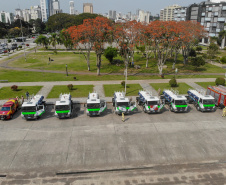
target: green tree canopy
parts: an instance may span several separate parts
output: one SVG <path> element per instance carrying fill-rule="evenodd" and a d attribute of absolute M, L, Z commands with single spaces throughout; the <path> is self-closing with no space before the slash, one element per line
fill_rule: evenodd
<path fill-rule="evenodd" d="M 69 28 L 71 26 L 83 24 L 83 20 L 86 19 L 95 18 L 99 15 L 95 14 L 85 13 L 77 15 L 71 15 L 64 13 L 58 13 L 60 14 L 56 14 L 50 17 L 49 18 L 46 24 L 47 28 L 47 30 L 51 32 L 60 31 L 63 29 Z"/>
<path fill-rule="evenodd" d="M 42 20 L 38 18 L 38 19 L 35 20 L 34 23 L 36 33 L 40 33 L 40 34 L 44 32 L 46 28 L 46 25 L 43 21 L 42 23 Z"/>

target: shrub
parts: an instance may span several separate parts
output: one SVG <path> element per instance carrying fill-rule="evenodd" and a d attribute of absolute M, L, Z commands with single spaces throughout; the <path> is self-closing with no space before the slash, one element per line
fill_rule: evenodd
<path fill-rule="evenodd" d="M 21 49 L 22 47 L 23 46 L 19 46 L 17 47 Z"/>
<path fill-rule="evenodd" d="M 196 51 L 199 51 L 197 52 L 202 51 L 202 47 L 201 46 L 197 46 L 196 49 Z"/>
<path fill-rule="evenodd" d="M 67 86 L 69 90 L 72 90 L 73 88 L 73 84 L 68 84 Z"/>
<path fill-rule="evenodd" d="M 115 56 L 116 58 L 118 53 L 116 52 L 118 52 L 117 48 L 109 47 L 104 51 L 104 56 L 108 59 L 111 64 L 113 64 L 113 59 Z"/>
<path fill-rule="evenodd" d="M 18 89 L 18 86 L 16 85 L 12 85 L 11 88 L 14 92 L 15 91 Z"/>
<path fill-rule="evenodd" d="M 202 54 L 203 58 L 207 59 L 208 57 L 206 53 L 204 53 Z"/>
<path fill-rule="evenodd" d="M 189 54 L 189 56 L 194 57 L 196 57 L 196 51 L 193 49 L 192 48 Z"/>
<path fill-rule="evenodd" d="M 195 68 L 202 66 L 206 65 L 205 64 L 205 59 L 204 61 L 203 57 L 199 56 L 198 57 L 192 58 L 191 61 L 191 65 L 197 67 Z"/>
<path fill-rule="evenodd" d="M 220 59 L 221 63 L 225 64 L 226 62 L 226 56 L 224 56 Z"/>
<path fill-rule="evenodd" d="M 170 87 L 177 87 L 178 85 L 175 77 L 173 77 L 169 82 Z"/>
<path fill-rule="evenodd" d="M 216 85 L 225 85 L 225 79 L 222 77 L 218 77 L 215 81 Z"/>
<path fill-rule="evenodd" d="M 120 64 L 124 64 L 124 61 L 119 59 L 114 59 L 112 63 L 113 64 L 117 64 L 115 65 Z"/>
<path fill-rule="evenodd" d="M 125 81 L 122 81 L 121 84 L 125 89 Z"/>

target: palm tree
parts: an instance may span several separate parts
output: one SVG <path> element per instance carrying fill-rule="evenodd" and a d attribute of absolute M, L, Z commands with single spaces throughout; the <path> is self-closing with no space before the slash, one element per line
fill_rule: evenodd
<path fill-rule="evenodd" d="M 59 39 L 58 35 L 56 33 L 52 33 L 50 38 L 49 39 L 50 44 L 54 47 L 55 47 L 55 53 L 56 51 L 56 45 L 60 42 Z"/>
<path fill-rule="evenodd" d="M 49 43 L 49 41 L 47 37 L 42 35 L 39 35 L 39 36 L 35 41 L 36 44 L 44 45 L 42 46 L 45 47 L 47 50 Z"/>

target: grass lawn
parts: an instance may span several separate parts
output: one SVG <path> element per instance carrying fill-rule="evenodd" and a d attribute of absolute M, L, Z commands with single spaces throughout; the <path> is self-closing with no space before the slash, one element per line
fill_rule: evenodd
<path fill-rule="evenodd" d="M 23 95 L 25 99 L 26 97 L 26 92 L 28 91 L 30 95 L 37 94 L 42 87 L 43 86 L 18 86 L 18 87 L 17 91 L 12 91 L 10 87 L 2 87 L 0 90 L 0 99 L 3 100 L 11 98 L 16 98 L 16 96 L 21 97 Z"/>
<path fill-rule="evenodd" d="M 113 84 L 111 85 L 104 85 L 105 96 L 108 97 L 113 97 L 115 91 L 123 91 L 124 93 L 125 89 L 124 86 L 123 88 L 121 84 Z M 127 88 L 126 92 L 127 90 L 126 96 L 134 96 L 138 95 L 139 90 L 143 89 L 142 88 L 139 84 L 129 84 L 128 83 Z"/>
<path fill-rule="evenodd" d="M 83 71 L 87 72 L 87 66 L 86 61 L 82 53 L 76 52 L 70 51 L 72 52 L 59 52 L 55 55 L 52 50 L 45 52 L 40 52 L 27 54 L 27 60 L 26 63 L 23 57 L 16 60 L 10 63 L 9 65 L 15 67 L 28 68 L 46 70 L 66 71 L 66 63 L 68 67 L 68 71 L 74 72 L 79 71 Z M 205 73 L 225 73 L 226 69 L 221 68 L 210 64 L 206 64 L 205 66 L 197 68 L 189 64 L 183 65 L 183 59 L 182 55 L 178 55 L 178 59 L 175 67 L 178 68 L 178 73 L 198 73 L 196 74 Z M 128 69 L 128 73 L 158 73 L 157 60 L 152 56 L 149 60 L 148 68 L 146 68 L 146 60 L 141 53 L 135 53 L 134 58 L 134 64 L 141 66 L 140 70 L 130 66 Z M 125 68 L 123 62 L 119 66 L 111 65 L 107 59 L 102 55 L 102 60 L 101 73 L 114 73 L 123 72 Z M 174 60 L 173 58 L 167 60 L 165 65 L 168 67 L 163 70 L 164 73 L 174 74 L 175 70 L 172 69 L 172 65 Z M 92 73 L 96 73 L 96 55 L 92 52 L 90 55 L 90 67 Z M 116 59 L 123 60 L 119 55 Z M 54 61 L 49 62 L 49 57 Z"/>
<path fill-rule="evenodd" d="M 96 81 L 119 80 L 123 80 L 125 79 L 123 75 L 99 75 L 101 76 L 93 75 L 87 75 L 69 74 L 69 76 L 64 75 L 66 74 L 55 73 L 35 72 L 23 71 L 19 71 L 0 68 L 0 80 L 7 80 L 10 82 L 31 82 L 52 81 Z M 224 77 L 224 75 L 213 75 L 215 76 L 209 75 L 176 75 L 177 80 L 178 79 L 185 78 L 211 78 Z M 156 79 L 161 79 L 161 77 L 157 75 L 153 76 L 137 75 L 135 76 L 128 76 L 128 80 L 137 80 Z M 170 79 L 175 75 L 165 75 L 165 79 Z M 76 77 L 76 80 L 73 79 L 73 77 Z"/>
<path fill-rule="evenodd" d="M 197 82 L 195 83 L 201 86 L 206 89 L 207 89 L 207 88 L 209 85 L 214 86 L 216 86 L 216 83 L 214 82 Z"/>
<path fill-rule="evenodd" d="M 74 85 L 72 90 L 69 90 L 67 86 L 68 85 L 56 85 L 58 86 L 54 86 L 49 94 L 47 98 L 59 98 L 59 97 L 61 93 L 70 93 L 73 99 L 73 97 L 88 97 L 89 92 L 93 92 L 93 87 L 95 86 L 91 85 Z"/>
<path fill-rule="evenodd" d="M 169 89 L 173 89 L 179 91 L 179 94 L 187 94 L 188 89 L 191 88 L 193 88 L 185 83 L 179 83 L 179 86 L 174 88 L 170 87 L 169 83 L 153 83 L 151 84 L 150 84 L 157 92 L 160 87 L 162 93 L 164 91 L 162 90 Z"/>

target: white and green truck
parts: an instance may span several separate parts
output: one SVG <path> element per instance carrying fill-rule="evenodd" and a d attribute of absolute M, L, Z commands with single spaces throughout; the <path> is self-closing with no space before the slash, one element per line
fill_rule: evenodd
<path fill-rule="evenodd" d="M 35 95 L 30 98 L 28 102 L 24 102 L 22 105 L 21 110 L 21 114 L 22 118 L 28 120 L 32 119 L 36 119 L 40 118 L 43 114 L 44 112 L 45 114 L 45 101 L 43 101 L 44 97 L 45 96 L 39 95 Z"/>
<path fill-rule="evenodd" d="M 189 100 L 194 103 L 194 105 L 198 111 L 205 112 L 212 112 L 216 111 L 216 109 L 215 100 L 213 96 L 209 95 L 203 95 L 196 90 L 188 90 L 188 93 L 187 91 L 189 98 Z"/>
<path fill-rule="evenodd" d="M 115 107 L 115 113 L 119 115 L 123 113 L 126 114 L 128 114 L 132 112 L 136 109 L 136 102 L 132 103 L 129 99 L 125 97 L 125 93 L 123 92 L 115 92 L 114 94 L 114 98 L 112 98 L 112 102 L 114 107 Z"/>
<path fill-rule="evenodd" d="M 143 106 L 143 111 L 146 113 L 159 113 L 164 106 L 164 105 L 160 99 L 156 96 L 152 96 L 150 92 L 142 90 L 138 92 L 139 97 L 136 98 L 136 99 L 138 103 L 138 105 Z"/>
<path fill-rule="evenodd" d="M 100 99 L 98 93 L 94 92 L 93 93 L 89 93 L 89 97 L 88 95 L 86 110 L 87 116 L 98 116 L 103 112 L 106 110 L 107 106 L 106 101 Z"/>
<path fill-rule="evenodd" d="M 173 92 L 174 91 L 168 90 L 164 90 L 163 93 L 164 99 L 165 97 L 165 102 L 169 104 L 170 111 L 173 112 L 187 112 L 188 110 L 187 99 L 186 97 L 182 95 L 178 95 Z"/>
<path fill-rule="evenodd" d="M 71 95 L 69 94 L 60 94 L 60 100 L 58 101 L 56 101 L 55 108 L 55 117 L 56 115 L 59 119 L 64 118 L 70 118 L 72 116 L 73 112 L 73 101 L 71 99 Z"/>

